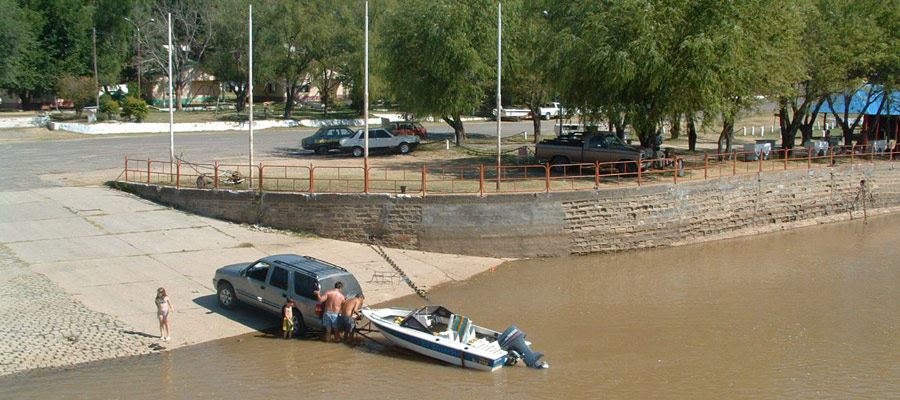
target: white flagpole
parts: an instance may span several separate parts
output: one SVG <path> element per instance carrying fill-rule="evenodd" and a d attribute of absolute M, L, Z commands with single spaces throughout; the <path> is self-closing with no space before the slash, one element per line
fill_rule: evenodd
<path fill-rule="evenodd" d="M 253 181 L 253 157 L 254 151 L 253 144 L 254 134 L 253 125 L 254 121 L 253 102 L 253 56 L 252 15 L 252 4 L 249 4 L 249 11 L 249 75 L 248 83 L 249 103 L 249 184 L 252 189 Z"/>
<path fill-rule="evenodd" d="M 502 44 L 502 3 L 498 3 L 498 41 L 497 46 L 498 50 L 497 71 L 497 122 L 497 187 L 499 188 L 500 183 L 501 169 L 501 108 L 501 66 Z"/>
<path fill-rule="evenodd" d="M 171 13 L 168 13 L 168 64 L 169 108 L 169 115 L 170 151 L 170 162 L 173 167 L 175 158 L 174 155 L 175 152 L 174 147 L 174 131 L 173 127 L 174 121 L 174 105 L 173 82 L 174 79 L 172 66 L 172 30 Z"/>
<path fill-rule="evenodd" d="M 368 120 L 369 102 L 368 61 L 368 54 L 369 46 L 368 42 L 369 38 L 368 33 L 368 0 L 365 3 L 365 48 L 364 55 L 365 53 L 364 84 L 364 124 L 365 128 L 364 137 L 364 164 L 366 172 L 366 177 L 368 177 L 368 170 L 369 162 L 368 158 L 369 152 L 369 124 Z"/>

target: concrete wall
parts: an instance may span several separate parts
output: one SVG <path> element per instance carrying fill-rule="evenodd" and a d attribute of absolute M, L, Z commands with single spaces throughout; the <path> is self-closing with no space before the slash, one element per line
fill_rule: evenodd
<path fill-rule="evenodd" d="M 779 230 L 805 225 L 849 219 L 849 211 L 860 190 L 860 180 L 867 180 L 866 208 L 869 215 L 900 210 L 900 164 L 882 162 L 820 169 L 772 172 L 685 183 L 577 192 L 476 196 L 414 196 L 259 193 L 159 187 L 140 184 L 122 184 L 124 188 L 148 199 L 198 213 L 236 222 L 258 223 L 277 228 L 314 233 L 324 237 L 360 242 L 372 241 L 387 246 L 459 254 L 493 256 L 550 256 L 610 252 L 683 244 Z M 855 217 L 862 217 L 862 199 L 856 201 Z"/>
<path fill-rule="evenodd" d="M 46 126 L 50 121 L 50 116 L 38 117 L 7 118 L 0 118 L 0 129 L 15 128 L 38 127 Z"/>

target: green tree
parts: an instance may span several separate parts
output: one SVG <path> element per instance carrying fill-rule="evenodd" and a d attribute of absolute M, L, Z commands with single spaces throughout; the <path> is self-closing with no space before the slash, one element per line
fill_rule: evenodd
<path fill-rule="evenodd" d="M 862 120 L 862 114 L 852 114 L 850 108 L 851 100 L 861 91 L 866 107 L 873 104 L 884 105 L 882 91 L 897 87 L 898 72 L 900 68 L 897 52 L 900 47 L 898 38 L 896 17 L 900 7 L 897 2 L 833 0 L 818 0 L 817 5 L 817 19 L 810 21 L 810 52 L 817 62 L 813 68 L 818 72 L 809 84 L 822 88 L 816 108 L 824 101 L 832 110 L 832 114 L 843 132 L 845 143 L 850 146 L 853 132 Z M 804 142 L 811 134 L 811 121 L 804 133 Z M 811 120 L 816 118 L 813 111 Z M 838 107 L 839 102 L 845 106 Z"/>
<path fill-rule="evenodd" d="M 496 3 L 484 0 L 461 2 L 450 0 L 438 0 L 425 2 L 416 0 L 398 1 L 398 7 L 392 11 L 382 27 L 384 38 L 384 56 L 386 60 L 385 78 L 391 91 L 395 96 L 403 111 L 418 117 L 432 115 L 439 116 L 453 128 L 457 146 L 467 140 L 462 117 L 481 104 L 489 87 L 496 83 L 491 66 L 496 64 Z"/>
<path fill-rule="evenodd" d="M 541 129 L 540 106 L 552 97 L 550 66 L 550 59 L 547 54 L 547 49 L 555 45 L 552 36 L 548 10 L 544 7 L 546 2 L 538 0 L 521 0 L 504 3 L 503 12 L 503 91 L 527 105 L 533 116 L 534 144 L 541 141 Z"/>
<path fill-rule="evenodd" d="M 14 0 L 0 0 L 0 87 L 6 88 L 15 87 L 22 77 L 20 73 L 26 62 L 27 53 L 32 47 L 34 42 L 30 22 L 25 18 L 25 13 Z"/>
<path fill-rule="evenodd" d="M 605 115 L 613 124 L 631 124 L 644 146 L 649 146 L 659 131 L 660 124 L 674 115 L 687 114 L 722 115 L 727 129 L 737 112 L 755 95 L 781 83 L 791 74 L 779 57 L 787 57 L 795 42 L 791 20 L 796 14 L 787 6 L 773 0 L 695 0 L 676 2 L 661 0 L 646 0 L 584 1 L 557 1 L 550 10 L 551 19 L 559 30 L 555 41 L 561 43 L 554 68 L 555 76 L 559 76 L 563 97 L 587 113 L 588 119 Z M 731 130 L 725 129 L 721 139 L 730 147 Z M 780 26 L 777 33 L 770 26 Z"/>
<path fill-rule="evenodd" d="M 273 0 L 261 17 L 273 34 L 266 36 L 267 48 L 271 50 L 265 54 L 271 64 L 271 79 L 279 79 L 284 82 L 287 100 L 285 106 L 283 117 L 290 118 L 298 94 L 304 85 L 302 81 L 309 70 L 315 56 L 314 51 L 313 34 L 316 21 L 309 18 L 313 10 L 313 5 L 308 2 L 295 3 L 289 0 Z"/>
<path fill-rule="evenodd" d="M 93 103 L 99 90 L 96 86 L 93 78 L 84 76 L 80 77 L 70 76 L 63 76 L 58 83 L 57 93 L 62 98 L 73 102 L 77 117 L 80 118 L 84 107 Z"/>
<path fill-rule="evenodd" d="M 353 72 L 359 68 L 350 67 L 363 61 L 360 50 L 363 46 L 363 38 L 364 16 L 357 0 L 337 0 L 328 2 L 314 2 L 314 10 L 310 20 L 315 21 L 311 46 L 314 57 L 311 70 L 312 76 L 312 84 L 318 88 L 324 108 L 325 117 L 334 103 L 334 96 L 339 85 L 353 85 Z"/>
<path fill-rule="evenodd" d="M 205 68 L 214 75 L 216 79 L 227 84 L 233 89 L 236 96 L 236 108 L 237 112 L 243 112 L 248 100 L 249 65 L 248 10 L 249 0 L 223 0 L 214 4 L 211 20 L 213 34 L 210 46 L 210 51 L 205 63 Z M 254 36 L 255 42 L 262 43 L 257 35 L 265 29 L 266 23 L 256 18 L 254 25 Z M 260 74 L 258 59 L 255 58 L 254 73 Z M 254 52 L 258 55 L 265 54 L 259 47 L 255 46 Z M 255 14 L 259 15 L 260 10 L 256 9 Z"/>
<path fill-rule="evenodd" d="M 124 18 L 130 15 L 131 9 L 130 2 L 118 0 L 95 0 L 93 8 L 93 23 L 97 31 L 97 56 L 98 78 L 101 86 L 117 85 L 124 82 L 123 71 L 129 60 L 129 52 L 132 46 L 132 27 Z"/>
<path fill-rule="evenodd" d="M 83 0 L 21 0 L 19 4 L 21 12 L 17 16 L 15 11 L 11 6 L 10 11 L 21 24 L 10 23 L 8 28 L 6 22 L 3 29 L 21 29 L 28 26 L 32 34 L 23 36 L 23 42 L 18 45 L 23 51 L 16 56 L 18 67 L 14 72 L 14 78 L 2 82 L 3 88 L 17 94 L 20 98 L 25 109 L 30 106 L 33 96 L 45 93 L 54 93 L 60 78 L 66 75 L 88 75 L 91 71 L 91 21 L 93 9 L 85 4 Z"/>

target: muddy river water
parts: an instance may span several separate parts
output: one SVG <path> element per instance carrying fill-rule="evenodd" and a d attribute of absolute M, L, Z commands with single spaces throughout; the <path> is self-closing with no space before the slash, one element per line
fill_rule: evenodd
<path fill-rule="evenodd" d="M 431 299 L 498 331 L 516 323 L 552 368 L 536 371 L 520 365 L 490 373 L 452 367 L 418 356 L 402 354 L 371 342 L 354 348 L 311 340 L 283 340 L 262 332 L 153 355 L 95 363 L 64 371 L 44 371 L 0 380 L 0 399 L 92 398 L 153 399 L 237 398 L 386 398 L 421 399 L 484 398 L 514 399 L 571 398 L 900 398 L 900 215 L 801 229 L 786 232 L 682 247 L 609 255 L 511 262 L 466 282 L 432 290 Z M 413 297 L 393 301 L 393 305 L 419 306 L 423 300 Z"/>

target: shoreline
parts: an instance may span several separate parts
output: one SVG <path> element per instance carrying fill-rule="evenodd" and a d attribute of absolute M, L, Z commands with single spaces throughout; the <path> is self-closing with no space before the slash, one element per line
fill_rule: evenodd
<path fill-rule="evenodd" d="M 10 301 L 6 290 L 10 281 L 20 287 L 23 279 L 37 282 L 37 286 L 57 295 L 53 302 L 71 301 L 82 316 L 71 327 L 57 327 L 34 340 L 17 342 L 22 348 L 11 353 L 9 338 L 3 341 L 7 347 L 0 351 L 0 381 L 47 371 L 68 370 L 93 363 L 164 352 L 265 331 L 277 325 L 275 318 L 244 305 L 233 312 L 216 308 L 213 288 L 186 293 L 184 285 L 191 282 L 160 281 L 107 283 L 102 285 L 79 286 L 77 282 L 63 282 L 73 274 L 57 271 L 63 264 L 45 259 L 26 261 L 11 253 L 17 246 L 27 258 L 36 256 L 22 249 L 27 240 L 0 247 L 0 271 L 6 280 L 0 283 L 0 311 L 7 311 Z M 389 286 L 368 282 L 365 273 L 374 271 L 385 261 L 364 245 L 316 238 L 308 238 L 273 229 L 233 224 L 167 209 L 128 194 L 125 201 L 142 210 L 134 213 L 169 213 L 204 220 L 223 232 L 255 238 L 255 242 L 239 242 L 236 247 L 220 250 L 228 252 L 254 250 L 256 246 L 267 249 L 306 248 L 313 252 L 340 253 L 345 259 L 369 253 L 367 260 L 349 264 L 336 262 L 354 272 L 367 294 L 372 306 L 391 300 L 415 294 L 408 285 L 392 282 Z M 429 289 L 451 282 L 463 281 L 513 259 L 482 258 L 394 249 L 385 249 L 404 269 L 410 279 Z M 173 342 L 160 342 L 154 335 L 154 311 L 134 287 L 154 288 L 156 284 L 170 284 L 170 295 L 174 294 L 177 312 L 173 321 Z M 809 220 L 790 222 L 762 229 L 753 229 L 677 242 L 672 246 L 679 246 L 777 232 L 820 224 L 848 222 L 862 218 L 861 212 L 831 215 Z M 109 194 L 114 190 L 98 187 L 41 189 L 48 198 L 67 199 L 76 211 L 80 202 Z M 127 303 L 146 303 L 140 312 L 116 314 L 97 305 L 107 303 L 106 296 L 111 296 Z M 209 256 L 207 250 L 161 252 L 154 257 L 158 260 L 171 258 L 174 262 L 196 260 L 198 255 Z M 91 270 L 103 263 L 95 259 L 72 262 L 68 267 L 74 270 Z M 868 216 L 875 218 L 900 212 L 900 206 L 869 210 Z M 27 320 L 30 305 L 19 297 L 13 300 Z M 167 232 L 173 235 L 167 240 L 183 240 L 184 236 L 174 235 L 178 230 L 195 228 L 171 227 Z M 130 258 L 143 256 L 133 255 L 103 259 L 123 264 Z M 39 357 L 54 346 L 63 350 L 49 357 Z M 39 302 L 47 301 L 47 294 L 34 291 Z M 0 192 L 0 199 L 9 204 L 10 192 Z M 46 326 L 44 318 L 32 318 L 38 327 Z M 78 238 L 77 230 L 70 230 L 71 239 Z M 121 203 L 115 206 L 107 205 L 107 211 L 120 207 Z M 103 322 L 87 321 L 85 315 Z M 111 215 L 94 212 L 97 217 Z M 204 279 L 197 277 L 189 280 L 196 282 Z M 203 319 L 199 324 L 189 318 Z M 208 265 L 213 271 L 219 264 Z M 319 258 L 328 259 L 319 254 L 311 254 Z"/>
<path fill-rule="evenodd" d="M 104 187 L 58 187 L 16 192 L 0 192 L 0 202 L 8 212 L 0 223 L 0 261 L 0 320 L 7 322 L 0 326 L 0 377 L 30 370 L 64 368 L 89 362 L 170 350 L 258 331 L 276 325 L 276 318 L 247 307 L 231 311 L 218 309 L 211 280 L 215 269 L 228 264 L 252 261 L 267 255 L 285 253 L 308 255 L 343 266 L 356 276 L 371 303 L 375 304 L 416 293 L 400 280 L 379 283 L 370 278 L 377 272 L 393 271 L 381 255 L 365 245 L 302 236 L 265 228 L 235 224 L 188 214 Z M 462 256 L 383 248 L 417 287 L 428 289 L 447 282 L 462 281 L 509 259 Z M 172 321 L 172 341 L 161 343 L 152 299 L 157 287 L 166 287 L 176 308 Z"/>

